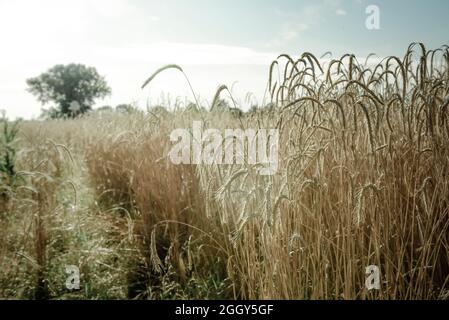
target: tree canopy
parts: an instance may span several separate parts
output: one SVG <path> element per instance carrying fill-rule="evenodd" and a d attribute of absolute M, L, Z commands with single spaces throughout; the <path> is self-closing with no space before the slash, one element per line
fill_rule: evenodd
<path fill-rule="evenodd" d="M 70 64 L 66 65 L 57 65 L 37 77 L 33 78 L 27 80 L 28 91 L 37 97 L 38 100 L 44 105 L 51 103 L 56 104 L 46 113 L 51 117 L 61 117 L 66 116 L 73 117 L 91 110 L 96 99 L 103 98 L 109 95 L 111 91 L 104 77 L 100 76 L 94 67 L 90 67 L 80 64 Z"/>

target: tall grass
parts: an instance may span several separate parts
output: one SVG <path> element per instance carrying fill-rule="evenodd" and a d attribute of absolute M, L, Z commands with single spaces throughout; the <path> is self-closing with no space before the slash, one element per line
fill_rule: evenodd
<path fill-rule="evenodd" d="M 61 277 L 50 265 L 67 260 L 82 260 L 83 277 L 92 288 L 77 295 L 81 298 L 124 297 L 131 298 L 324 299 L 447 299 L 449 290 L 448 202 L 449 196 L 448 162 L 449 46 L 429 51 L 421 44 L 411 44 L 403 58 L 388 57 L 377 63 L 359 63 L 354 55 L 347 54 L 338 59 L 322 60 L 306 52 L 297 59 L 282 54 L 269 68 L 268 90 L 271 100 L 270 107 L 240 115 L 214 107 L 226 85 L 219 87 L 210 111 L 200 108 L 163 112 L 157 108 L 148 113 L 91 115 L 80 119 L 47 123 L 41 135 L 59 143 L 32 159 L 60 159 L 60 163 L 71 163 L 73 167 L 50 172 L 63 187 L 56 199 L 50 186 L 29 182 L 47 201 L 31 198 L 30 207 L 23 205 L 27 196 L 16 194 L 16 208 L 11 208 L 15 221 L 22 221 L 17 208 L 34 209 L 43 225 L 35 224 L 47 237 L 34 236 L 37 270 L 47 270 L 46 274 L 36 273 L 38 281 L 46 281 L 48 297 L 60 297 L 61 291 L 52 287 Z M 279 172 L 272 176 L 259 176 L 258 165 L 173 165 L 167 156 L 171 146 L 169 134 L 175 128 L 190 128 L 193 120 L 201 120 L 206 128 L 276 128 L 280 129 Z M 62 233 L 53 230 L 65 230 L 74 220 L 61 213 L 62 197 L 72 204 L 75 194 L 83 209 L 74 210 L 85 231 Z M 365 267 L 376 264 L 381 270 L 381 290 L 368 291 L 365 286 Z M 2 237 L 22 241 L 18 229 L 3 219 L 8 226 Z M 2 278 L 2 296 L 21 295 L 11 289 L 12 281 Z M 36 137 L 37 124 L 24 124 L 23 136 Z M 11 256 L 12 246 L 1 245 L 0 257 Z M 148 85 L 168 66 L 156 71 L 144 85 Z M 39 171 L 22 159 L 22 166 L 33 172 Z M 103 255 L 86 248 L 102 248 L 109 251 Z M 40 288 L 33 281 L 26 288 Z M 16 271 L 16 277 L 24 277 L 23 271 Z M 36 147 L 38 140 L 24 145 Z M 87 255 L 77 251 L 90 250 Z"/>

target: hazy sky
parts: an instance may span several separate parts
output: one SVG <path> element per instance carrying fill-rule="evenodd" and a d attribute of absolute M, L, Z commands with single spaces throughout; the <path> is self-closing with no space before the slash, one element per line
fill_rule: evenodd
<path fill-rule="evenodd" d="M 296 56 L 305 51 L 320 55 L 329 50 L 336 56 L 350 52 L 362 57 L 372 52 L 382 55 L 402 55 L 410 42 L 422 41 L 431 49 L 449 42 L 449 0 L 396 0 L 382 1 L 358 0 L 183 0 L 0 0 L 0 109 L 6 110 L 9 117 L 34 117 L 40 114 L 41 106 L 32 95 L 26 92 L 26 79 L 38 75 L 56 64 L 76 62 L 95 66 L 112 87 L 113 95 L 96 105 L 114 105 L 135 101 L 144 106 L 145 101 L 157 102 L 163 91 L 174 97 L 191 96 L 182 76 L 171 70 L 160 77 L 145 92 L 139 89 L 143 81 L 157 68 L 168 63 L 177 63 L 184 68 L 196 92 L 204 99 L 210 100 L 219 84 L 232 85 L 236 96 L 245 108 L 245 93 L 252 92 L 260 101 L 264 92 L 269 64 L 280 52 Z M 368 30 L 365 26 L 366 6 L 376 4 L 380 9 L 380 30 Z"/>

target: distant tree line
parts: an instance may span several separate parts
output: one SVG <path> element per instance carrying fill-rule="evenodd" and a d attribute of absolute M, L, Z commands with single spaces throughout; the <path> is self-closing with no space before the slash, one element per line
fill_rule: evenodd
<path fill-rule="evenodd" d="M 27 80 L 28 91 L 37 97 L 38 101 L 44 105 L 51 104 L 49 108 L 43 110 L 43 118 L 73 118 L 91 111 L 96 100 L 104 98 L 111 94 L 111 90 L 104 77 L 100 75 L 94 67 L 90 67 L 80 64 L 70 64 L 66 65 L 57 65 L 38 76 Z M 245 115 L 243 111 L 230 105 L 226 100 L 221 99 L 214 105 L 213 112 L 230 112 L 236 117 L 241 117 Z M 109 112 L 114 111 L 122 113 L 129 113 L 138 109 L 131 104 L 120 104 L 113 109 L 111 106 L 102 106 L 95 111 L 104 112 Z M 275 108 L 270 104 L 264 107 L 252 106 L 246 114 L 251 114 L 259 112 L 272 112 Z M 205 111 L 204 108 L 199 107 L 192 103 L 186 107 L 186 111 Z"/>

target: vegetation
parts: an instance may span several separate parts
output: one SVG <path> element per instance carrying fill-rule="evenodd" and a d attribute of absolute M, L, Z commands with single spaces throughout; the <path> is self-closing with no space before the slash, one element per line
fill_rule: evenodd
<path fill-rule="evenodd" d="M 90 110 L 94 103 L 95 99 L 104 97 L 110 94 L 111 90 L 108 86 L 104 78 L 100 76 L 95 68 L 86 66 L 79 64 L 71 64 L 67 65 L 57 65 L 35 78 L 27 79 L 28 91 L 35 95 L 40 102 L 45 105 L 50 102 L 54 103 L 56 107 L 52 107 L 43 114 L 49 118 L 69 117 L 73 117 Z"/>
<path fill-rule="evenodd" d="M 0 181 L 9 186 L 12 186 L 14 183 L 14 179 L 16 174 L 15 167 L 15 161 L 16 151 L 13 144 L 17 138 L 18 130 L 18 122 L 10 124 L 4 115 L 0 120 L 1 125 L 3 130 L 0 143 L 1 143 L 0 164 Z"/>
<path fill-rule="evenodd" d="M 0 137 L 0 214 L 6 212 L 10 197 L 17 183 L 17 178 L 15 165 L 16 155 L 15 143 L 17 139 L 18 127 L 18 122 L 11 124 L 8 121 L 4 113 L 0 121 L 0 127 L 2 130 L 2 134 Z"/>
<path fill-rule="evenodd" d="M 76 119 L 23 123 L 20 132 L 20 148 L 15 165 L 26 187 L 15 189 L 6 213 L 0 216 L 0 298 L 106 299 L 218 299 L 447 299 L 449 295 L 449 125 L 448 121 L 449 89 L 449 46 L 429 51 L 421 44 L 411 44 L 403 58 L 387 57 L 377 64 L 359 62 L 352 54 L 322 62 L 308 52 L 295 59 L 284 54 L 270 65 L 268 88 L 272 102 L 268 107 L 237 116 L 224 108 L 192 108 L 163 111 L 158 108 L 144 112 L 92 114 Z M 168 137 L 174 128 L 189 128 L 193 120 L 201 120 L 208 128 L 278 128 L 280 132 L 279 172 L 272 176 L 259 176 L 256 165 L 197 166 L 193 165 L 173 165 L 167 157 L 171 144 Z M 71 292 L 65 288 L 65 265 L 78 265 L 81 271 L 81 290 Z M 365 286 L 365 267 L 376 264 L 381 269 L 381 290 L 368 291 Z M 220 101 L 221 86 L 213 101 Z M 150 86 L 157 73 L 145 84 Z"/>

